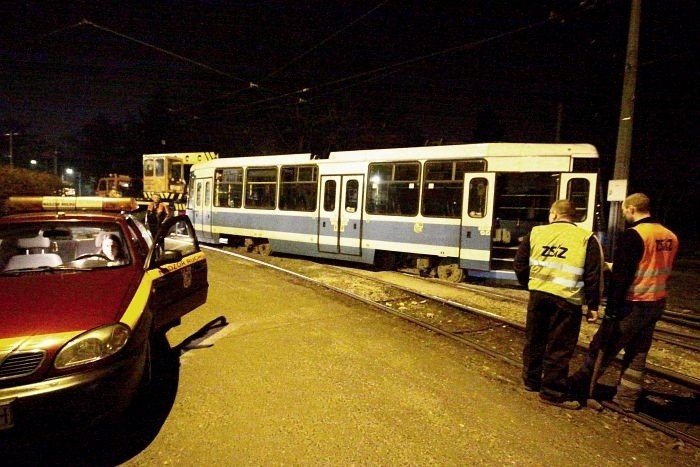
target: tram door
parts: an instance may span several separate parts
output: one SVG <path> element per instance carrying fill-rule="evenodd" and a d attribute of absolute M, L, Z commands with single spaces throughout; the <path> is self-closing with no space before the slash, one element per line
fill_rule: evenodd
<path fill-rule="evenodd" d="M 362 224 L 364 175 L 334 175 L 321 177 L 321 200 L 319 214 L 318 237 L 318 247 L 320 252 L 356 255 L 361 255 Z"/>
<path fill-rule="evenodd" d="M 461 234 L 460 243 L 460 267 L 464 269 L 489 270 L 490 266 L 492 239 L 495 231 L 494 219 L 495 173 L 479 172 L 481 173 L 465 173 L 462 206 Z"/>
<path fill-rule="evenodd" d="M 597 178 L 597 174 L 591 173 L 562 173 L 560 178 L 559 193 L 558 199 L 568 199 L 574 203 L 577 213 L 575 223 L 586 230 L 593 231 L 594 228 Z"/>
<path fill-rule="evenodd" d="M 196 179 L 193 216 L 191 220 L 198 235 L 204 240 L 212 240 L 212 192 L 213 184 L 211 178 Z"/>

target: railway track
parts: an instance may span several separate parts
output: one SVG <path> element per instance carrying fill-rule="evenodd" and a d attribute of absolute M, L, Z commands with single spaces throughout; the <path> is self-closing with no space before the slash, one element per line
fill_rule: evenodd
<path fill-rule="evenodd" d="M 693 351 L 700 352 L 700 335 L 697 331 L 700 327 L 700 313 L 690 310 L 677 311 L 667 309 L 656 328 L 653 339 Z M 462 283 L 452 283 L 435 279 L 423 279 L 439 282 L 447 287 L 451 286 L 477 294 L 519 304 L 524 308 L 527 302 L 527 293 L 521 289 L 504 289 L 507 291 L 497 291 L 492 287 L 478 286 Z"/>
<path fill-rule="evenodd" d="M 520 384 L 521 355 L 524 335 L 522 322 L 493 313 L 487 308 L 461 303 L 455 299 L 430 293 L 423 292 L 380 279 L 377 275 L 356 269 L 316 263 L 292 258 L 266 257 L 234 253 L 240 257 L 281 271 L 355 299 L 411 322 L 430 331 L 456 341 L 502 362 L 511 368 L 506 379 L 514 384 Z M 692 417 L 698 410 L 698 395 L 700 391 L 700 379 L 665 368 L 649 365 L 648 378 L 645 382 L 646 398 L 639 413 L 627 413 L 605 399 L 603 406 L 686 443 L 700 447 L 700 425 Z M 502 293 L 464 284 L 451 285 L 452 289 L 470 289 L 474 293 L 478 293 L 500 302 L 508 302 L 520 307 L 524 306 L 524 298 L 508 293 Z M 587 348 L 582 346 L 572 362 L 573 369 L 578 366 Z M 602 379 L 602 388 L 612 388 Z"/>

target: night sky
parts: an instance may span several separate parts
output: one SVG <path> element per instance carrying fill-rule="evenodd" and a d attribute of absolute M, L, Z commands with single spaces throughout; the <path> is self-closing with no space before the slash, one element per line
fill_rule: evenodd
<path fill-rule="evenodd" d="M 409 146 L 429 141 L 480 142 L 484 121 L 500 129 L 499 140 L 534 142 L 589 142 L 599 147 L 604 181 L 612 176 L 631 0 L 587 1 L 441 1 L 378 0 L 368 1 L 73 1 L 50 2 L 3 0 L 0 18 L 0 124 L 7 127 L 19 121 L 35 135 L 53 141 L 75 133 L 100 114 L 116 122 L 137 117 L 149 98 L 159 91 L 165 94 L 176 117 L 197 126 L 223 156 L 237 155 L 241 134 L 268 141 L 272 151 L 297 152 L 299 139 L 287 130 L 295 119 L 348 113 L 346 125 L 392 128 L 384 146 Z M 633 187 L 664 199 L 664 212 L 681 224 L 681 205 L 697 205 L 696 180 L 698 143 L 697 2 L 693 0 L 643 0 L 631 176 Z M 346 141 L 334 149 L 358 149 Z M 686 190 L 671 190 L 681 182 Z"/>

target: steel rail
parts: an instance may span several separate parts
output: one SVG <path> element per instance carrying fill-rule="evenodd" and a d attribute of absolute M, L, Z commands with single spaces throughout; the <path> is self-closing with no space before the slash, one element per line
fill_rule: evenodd
<path fill-rule="evenodd" d="M 700 340 L 700 335 L 693 334 L 665 329 L 658 327 L 654 331 L 653 339 L 694 351 L 700 351 L 700 345 L 675 338 L 674 337 L 678 337 L 682 339 L 693 340 Z M 422 279 L 436 282 L 448 287 L 454 287 L 461 290 L 465 290 L 482 296 L 495 298 L 525 305 L 527 300 L 494 291 L 488 290 L 462 283 L 452 283 L 448 281 L 432 278 L 420 278 Z M 682 326 L 692 330 L 700 327 L 697 323 L 690 319 L 670 316 L 666 315 L 670 313 L 667 309 L 659 322 L 671 323 Z M 414 274 L 403 271 L 401 273 L 406 275 L 415 276 Z M 667 337 L 663 335 L 668 335 L 672 337 Z M 352 274 L 352 271 L 347 272 Z"/>
<path fill-rule="evenodd" d="M 447 331 L 401 311 L 341 288 L 329 284 L 298 272 L 294 271 L 237 253 L 226 251 L 222 252 L 290 275 L 379 309 L 392 315 L 408 321 L 433 332 L 466 345 L 494 358 L 517 367 L 522 366 L 519 361 L 485 347 L 454 332 Z M 461 309 L 467 310 L 471 313 L 520 329 L 525 329 L 522 324 L 505 319 L 493 313 L 465 305 L 454 301 L 418 291 L 375 278 L 371 278 L 332 266 L 346 274 L 350 274 L 419 296 Z M 615 411 L 650 427 L 700 448 L 700 439 L 678 430 L 667 424 L 648 415 L 628 412 L 611 402 L 603 401 L 603 406 Z M 654 372 L 670 381 L 686 383 L 696 388 L 700 387 L 700 380 L 670 370 L 648 365 L 649 373 Z M 221 252 L 220 248 L 202 246 L 206 248 Z"/>

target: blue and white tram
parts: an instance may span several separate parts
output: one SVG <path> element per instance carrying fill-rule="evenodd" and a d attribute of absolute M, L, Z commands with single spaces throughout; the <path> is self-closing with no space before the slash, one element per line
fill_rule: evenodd
<path fill-rule="evenodd" d="M 485 143 L 334 152 L 326 159 L 314 159 L 311 154 L 298 154 L 214 159 L 192 166 L 187 211 L 202 241 L 221 242 L 266 254 L 276 252 L 373 264 L 382 268 L 407 267 L 448 280 L 461 281 L 465 273 L 475 277 L 515 280 L 512 263 L 520 238 L 534 226 L 548 222 L 549 207 L 556 199 L 571 199 L 577 207 L 577 224 L 589 230 L 594 228 L 598 158 L 597 150 L 590 144 Z"/>

